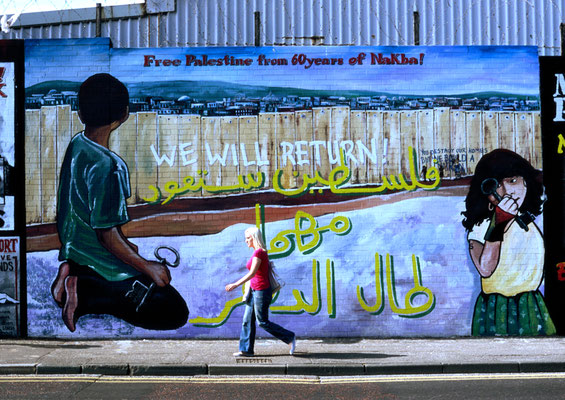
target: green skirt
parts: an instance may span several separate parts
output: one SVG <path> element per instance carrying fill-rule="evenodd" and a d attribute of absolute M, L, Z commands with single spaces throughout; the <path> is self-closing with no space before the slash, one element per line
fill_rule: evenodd
<path fill-rule="evenodd" d="M 481 292 L 475 305 L 472 326 L 472 336 L 527 336 L 556 335 L 556 330 L 542 296 L 539 291 L 529 291 L 511 297 L 507 297 L 501 294 L 486 294 Z"/>

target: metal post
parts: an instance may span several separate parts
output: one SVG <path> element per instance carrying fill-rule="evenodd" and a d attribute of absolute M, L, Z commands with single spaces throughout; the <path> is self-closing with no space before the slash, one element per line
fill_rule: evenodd
<path fill-rule="evenodd" d="M 420 33 L 419 35 L 420 29 L 420 19 L 419 12 L 414 10 L 413 15 L 413 21 L 414 27 L 413 25 L 414 33 L 414 45 L 418 46 L 419 44 L 420 46 Z"/>
<path fill-rule="evenodd" d="M 260 13 L 261 12 L 257 11 L 255 13 L 254 11 L 255 25 L 255 46 L 257 46 L 257 47 L 261 45 L 260 36 L 261 20 Z"/>
<path fill-rule="evenodd" d="M 561 44 L 561 56 L 565 56 L 565 23 L 561 23 L 560 26 Z"/>
<path fill-rule="evenodd" d="M 102 11 L 102 7 L 101 3 L 96 3 L 96 37 L 101 37 L 101 29 Z"/>

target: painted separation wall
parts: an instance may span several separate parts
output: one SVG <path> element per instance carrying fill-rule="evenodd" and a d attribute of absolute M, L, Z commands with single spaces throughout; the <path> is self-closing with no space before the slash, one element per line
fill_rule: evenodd
<path fill-rule="evenodd" d="M 245 264 L 251 254 L 244 242 L 244 229 L 255 224 L 263 230 L 270 255 L 285 285 L 270 307 L 272 319 L 303 337 L 423 337 L 469 336 L 473 333 L 475 304 L 481 292 L 481 278 L 472 261 L 462 215 L 471 180 L 480 157 L 501 147 L 518 153 L 537 170 L 542 168 L 537 47 L 275 47 L 112 49 L 107 39 L 26 41 L 26 187 L 28 334 L 33 337 L 183 337 L 236 338 L 239 334 L 243 310 L 242 291 L 225 292 L 224 286 L 246 274 Z M 123 228 L 145 258 L 155 259 L 154 248 L 164 244 L 180 252 L 180 266 L 171 270 L 172 282 L 191 310 L 187 324 L 176 330 L 144 330 L 107 315 L 85 315 L 78 320 L 76 332 L 69 333 L 48 288 L 57 273 L 59 240 L 55 228 L 59 170 L 69 141 L 84 128 L 76 112 L 79 83 L 98 72 L 109 72 L 127 85 L 130 95 L 130 117 L 111 137 L 110 148 L 122 157 L 129 169 L 132 195 L 128 201 L 130 220 Z M 543 265 L 531 276 L 517 268 L 504 270 L 501 285 L 519 280 L 543 294 Z M 524 328 L 505 331 L 494 321 L 503 311 L 495 308 L 486 312 L 496 330 L 474 334 L 552 334 L 552 330 L 532 332 Z M 524 250 L 522 242 L 508 239 L 505 245 L 532 258 L 543 257 L 543 246 Z M 539 215 L 527 230 L 541 238 L 542 220 Z"/>

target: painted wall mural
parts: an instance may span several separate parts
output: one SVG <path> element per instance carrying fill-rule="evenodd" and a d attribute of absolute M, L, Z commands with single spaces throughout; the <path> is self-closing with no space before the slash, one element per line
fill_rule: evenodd
<path fill-rule="evenodd" d="M 13 169 L 15 165 L 15 149 L 14 145 L 15 139 L 15 69 L 14 62 L 0 62 L 0 170 L 0 231 L 7 231 L 15 229 L 14 215 Z"/>
<path fill-rule="evenodd" d="M 543 108 L 542 114 L 543 128 L 543 152 L 544 184 L 548 199 L 544 205 L 545 229 L 546 301 L 558 334 L 562 335 L 565 331 L 565 317 L 561 311 L 564 305 L 565 265 L 563 256 L 565 248 L 563 240 L 565 236 L 564 211 L 563 205 L 565 192 L 563 187 L 565 167 L 563 154 L 565 143 L 565 118 L 563 105 L 565 101 L 565 61 L 563 57 L 540 57 L 540 95 Z"/>
<path fill-rule="evenodd" d="M 285 284 L 270 306 L 273 320 L 303 336 L 391 336 L 544 335 L 556 333 L 546 308 L 524 308 L 546 322 L 542 330 L 526 329 L 526 322 L 500 321 L 501 310 L 489 308 L 491 292 L 499 302 L 526 292 L 516 303 L 543 302 L 543 223 L 541 217 L 541 141 L 538 56 L 536 47 L 307 47 L 110 49 L 107 39 L 26 41 L 26 185 L 28 329 L 30 337 L 239 337 L 243 308 L 242 291 L 224 292 L 224 286 L 243 275 L 250 252 L 244 242 L 244 229 L 255 224 L 264 232 L 269 254 Z M 177 257 L 164 246 L 177 250 L 180 264 L 170 270 L 171 282 L 190 312 L 185 324 L 150 330 L 104 313 L 88 313 L 70 324 L 61 284 L 53 301 L 50 288 L 59 271 L 61 239 L 61 190 L 65 152 L 85 128 L 78 114 L 79 86 L 96 73 L 109 73 L 124 83 L 129 93 L 129 117 L 109 136 L 108 148 L 119 156 L 128 171 L 131 195 L 126 201 L 129 221 L 120 228 L 134 250 L 148 260 Z M 520 248 L 523 259 L 507 260 L 491 251 L 512 252 L 526 233 L 533 247 Z M 504 170 L 505 161 L 485 164 L 502 152 L 526 168 Z M 479 251 L 490 253 L 492 262 L 483 268 Z M 138 301 L 150 292 L 151 280 L 143 283 Z M 539 261 L 524 271 L 532 256 Z"/>
<path fill-rule="evenodd" d="M 21 295 L 21 283 L 20 238 L 13 235 L 16 228 L 14 192 L 15 143 L 16 129 L 16 89 L 17 85 L 16 68 L 16 62 L 17 56 L 7 57 L 6 52 L 0 51 L 0 188 L 0 232 L 4 232 L 4 236 L 0 237 L 0 337 L 14 337 L 20 335 L 21 313 L 20 305 Z"/>

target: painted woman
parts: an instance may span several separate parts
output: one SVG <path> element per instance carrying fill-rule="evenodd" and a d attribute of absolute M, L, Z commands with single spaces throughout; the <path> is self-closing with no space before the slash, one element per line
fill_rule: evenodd
<path fill-rule="evenodd" d="M 497 149 L 483 156 L 478 163 L 466 198 L 463 224 L 468 233 L 469 252 L 474 265 L 481 277 L 481 291 L 475 305 L 472 324 L 472 336 L 512 335 L 527 336 L 556 334 L 555 328 L 539 288 L 543 279 L 544 253 L 544 242 L 540 231 L 534 220 L 542 211 L 544 192 L 541 173 L 520 155 L 506 149 Z"/>

